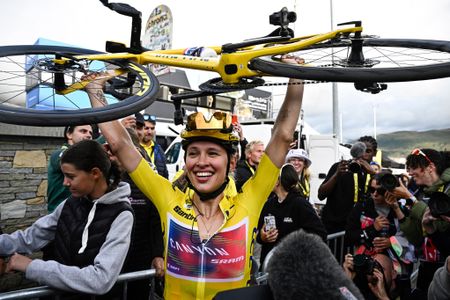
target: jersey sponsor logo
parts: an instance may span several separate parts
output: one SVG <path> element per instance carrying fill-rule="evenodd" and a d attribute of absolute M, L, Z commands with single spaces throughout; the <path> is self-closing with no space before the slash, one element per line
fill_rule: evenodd
<path fill-rule="evenodd" d="M 172 276 L 195 281 L 218 282 L 226 282 L 242 280 L 244 276 L 245 265 L 247 249 L 247 238 L 248 218 L 233 226 L 224 228 L 207 242 L 203 243 L 201 242 L 196 228 L 192 228 L 192 224 L 185 224 L 168 215 L 167 266 L 167 272 Z"/>
<path fill-rule="evenodd" d="M 192 220 L 196 217 L 190 213 L 185 212 L 181 207 L 177 205 L 177 206 L 174 207 L 174 212 L 178 214 L 180 216 L 188 220 Z"/>

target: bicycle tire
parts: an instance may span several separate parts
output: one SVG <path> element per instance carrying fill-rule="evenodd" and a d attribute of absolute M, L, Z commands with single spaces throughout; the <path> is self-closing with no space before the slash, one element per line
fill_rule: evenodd
<path fill-rule="evenodd" d="M 323 65 L 313 66 L 308 64 L 316 62 L 316 58 L 306 59 L 315 50 L 332 52 L 331 49 L 338 49 L 332 55 L 340 54 L 344 48 L 349 48 L 350 42 L 345 40 L 329 41 L 325 43 L 314 45 L 292 53 L 305 59 L 305 65 L 294 65 L 277 61 L 271 56 L 267 56 L 253 59 L 250 63 L 251 68 L 267 74 L 292 78 L 338 82 L 397 82 L 436 79 L 450 76 L 450 41 L 402 39 L 371 39 L 363 40 L 363 49 L 367 49 L 371 47 L 380 54 L 382 48 L 399 56 L 399 52 L 393 52 L 393 49 L 402 48 L 405 50 L 405 55 L 408 50 L 418 59 L 422 51 L 429 50 L 434 51 L 429 55 L 435 55 L 438 59 L 438 63 L 432 63 L 425 58 L 426 63 L 422 65 L 409 66 L 405 65 L 407 61 L 396 61 L 398 62 L 387 61 L 382 63 L 399 64 L 395 66 L 383 67 L 375 66 L 371 68 L 367 67 L 354 67 L 334 65 L 335 61 L 343 61 L 338 55 L 336 59 L 327 59 Z M 363 50 L 365 57 L 368 51 Z M 325 58 L 325 52 L 321 55 Z M 331 66 L 326 63 L 327 61 Z"/>
<path fill-rule="evenodd" d="M 113 78 L 118 82 L 126 83 L 125 76 L 132 76 L 134 85 L 127 87 L 122 86 L 116 90 L 115 83 L 108 83 L 107 88 L 111 91 L 125 91 L 120 95 L 125 98 L 120 100 L 105 91 L 105 96 L 109 102 L 116 102 L 104 107 L 98 108 L 91 108 L 87 95 L 84 91 L 78 91 L 62 96 L 56 93 L 53 83 L 54 73 L 63 73 L 72 83 L 77 81 L 84 74 L 75 67 L 62 70 L 54 71 L 45 64 L 50 65 L 55 54 L 71 55 L 96 54 L 101 52 L 86 49 L 69 47 L 40 45 L 0 46 L 0 122 L 19 125 L 40 126 L 60 126 L 90 124 L 95 124 L 116 119 L 133 114 L 147 107 L 153 103 L 153 98 L 159 90 L 159 83 L 155 76 L 146 68 L 134 62 L 123 60 L 99 61 L 86 60 L 85 62 L 89 67 L 89 71 L 102 71 L 107 69 L 118 68 L 126 69 L 130 75 L 122 75 L 123 78 Z M 73 106 L 68 109 L 61 109 L 61 99 L 65 100 L 64 105 Z M 83 107 L 80 102 L 89 103 Z M 32 99 L 36 100 L 32 105 Z"/>

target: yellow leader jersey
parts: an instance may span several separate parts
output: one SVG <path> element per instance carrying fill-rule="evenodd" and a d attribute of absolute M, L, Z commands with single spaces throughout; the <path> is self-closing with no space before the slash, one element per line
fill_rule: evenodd
<path fill-rule="evenodd" d="M 249 179 L 243 187 L 241 193 L 230 195 L 231 189 L 225 189 L 224 196 L 219 205 L 224 217 L 224 222 L 218 231 L 209 239 L 201 241 L 199 237 L 196 216 L 193 208 L 192 199 L 193 192 L 188 188 L 185 193 L 172 186 L 171 182 L 155 173 L 143 158 L 136 170 L 129 175 L 146 196 L 153 201 L 159 212 L 161 219 L 165 248 L 165 299 L 211 299 L 220 291 L 232 289 L 246 286 L 250 279 L 251 257 L 256 236 L 258 219 L 264 203 L 272 190 L 278 177 L 279 170 L 266 155 L 264 155 L 254 176 Z"/>

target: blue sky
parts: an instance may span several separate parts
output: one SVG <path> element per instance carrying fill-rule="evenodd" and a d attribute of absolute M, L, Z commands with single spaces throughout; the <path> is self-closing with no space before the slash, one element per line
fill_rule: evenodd
<path fill-rule="evenodd" d="M 268 34 L 272 29 L 268 22 L 268 15 L 284 6 L 297 11 L 298 19 L 295 25 L 296 34 L 301 35 L 328 31 L 330 27 L 330 0 L 305 1 L 231 0 L 225 2 L 216 0 L 202 1 L 184 1 L 168 0 L 161 2 L 138 0 L 121 0 L 142 11 L 144 23 L 153 9 L 160 4 L 167 4 L 171 9 L 174 17 L 173 36 L 173 47 L 183 47 L 225 44 Z M 104 40 L 129 41 L 129 19 L 116 14 L 103 7 L 99 1 L 91 0 L 66 1 L 56 0 L 16 0 L 3 2 L 0 14 L 0 45 L 32 44 L 39 36 L 97 50 L 104 50 Z M 373 109 L 377 110 L 377 134 L 401 130 L 421 130 L 450 128 L 450 78 L 431 81 L 389 84 L 388 90 L 374 96 L 356 91 L 351 84 L 338 83 L 338 89 L 344 140 L 353 139 L 359 136 L 373 133 Z M 356 20 L 362 20 L 366 33 L 378 35 L 385 38 L 450 39 L 450 27 L 447 20 L 450 15 L 450 1 L 444 0 L 421 1 L 417 0 L 384 0 L 372 1 L 350 0 L 334 0 L 333 11 L 334 23 Z M 332 133 L 332 107 L 331 84 L 307 85 L 303 106 L 305 121 L 321 133 Z M 195 84 L 212 76 L 204 72 L 191 72 L 190 82 Z M 279 106 L 284 88 L 268 89 L 275 94 L 275 107 Z"/>

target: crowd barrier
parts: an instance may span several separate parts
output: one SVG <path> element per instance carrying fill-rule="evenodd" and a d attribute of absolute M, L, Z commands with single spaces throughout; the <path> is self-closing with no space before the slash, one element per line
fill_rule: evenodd
<path fill-rule="evenodd" d="M 0 300 L 27 299 L 38 299 L 42 297 L 52 296 L 55 300 L 59 300 L 64 294 L 64 292 L 52 289 L 46 286 L 25 289 L 3 293 L 0 294 Z M 143 279 L 149 279 L 152 289 L 154 288 L 154 283 L 155 269 L 151 269 L 147 270 L 120 274 L 116 284 L 123 284 L 123 299 L 127 300 L 127 290 L 128 282 Z M 327 235 L 327 242 L 332 252 L 340 263 L 342 263 L 344 255 L 349 252 L 344 252 L 344 239 L 345 231 Z M 262 274 L 260 273 L 255 282 L 260 283 L 267 281 L 267 274 Z M 150 294 L 150 300 L 154 300 L 153 295 L 153 290 Z M 351 254 L 353 249 L 347 249 Z M 95 295 L 90 298 L 95 300 Z M 268 256 L 270 260 L 270 253 Z M 263 265 L 263 272 L 265 268 Z"/>

